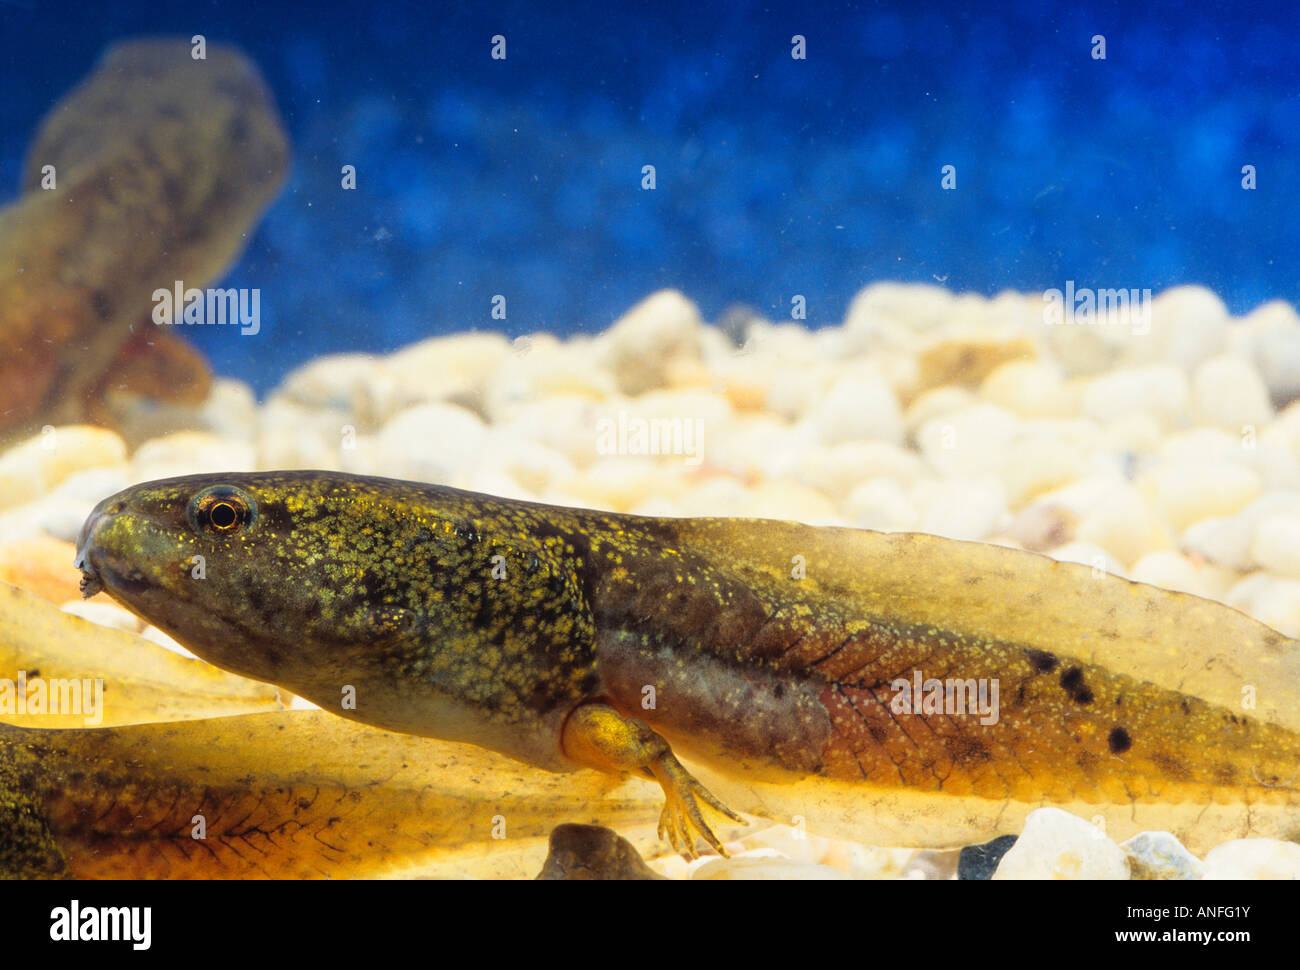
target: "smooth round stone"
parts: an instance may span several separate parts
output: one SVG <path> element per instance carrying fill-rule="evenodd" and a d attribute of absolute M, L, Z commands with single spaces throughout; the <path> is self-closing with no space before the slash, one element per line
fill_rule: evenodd
<path fill-rule="evenodd" d="M 463 333 L 427 339 L 398 350 L 383 360 L 382 374 L 391 384 L 366 388 L 376 410 L 380 399 L 385 393 L 408 406 L 429 401 L 454 399 L 456 403 L 476 403 L 481 405 L 484 386 L 513 351 L 510 341 L 501 333 L 485 331 Z M 380 415 L 381 421 L 389 415 Z"/>
<path fill-rule="evenodd" d="M 1251 549 L 1251 557 L 1258 566 L 1272 573 L 1292 579 L 1300 579 L 1300 515 L 1271 515 L 1260 519 L 1255 528 Z"/>
<path fill-rule="evenodd" d="M 1078 523 L 1078 515 L 1073 511 L 1045 497 L 1019 511 L 1004 530 L 1003 537 L 1011 540 L 1020 548 L 1041 553 L 1061 546 L 1074 539 Z"/>
<path fill-rule="evenodd" d="M 791 421 L 805 418 L 826 396 L 829 389 L 837 378 L 837 369 L 822 363 L 792 366 L 780 361 L 772 361 L 760 364 L 766 375 L 765 406 L 769 412 Z"/>
<path fill-rule="evenodd" d="M 1016 842 L 1003 857 L 992 880 L 1029 879 L 1072 880 L 1127 880 L 1130 876 L 1128 858 L 1124 851 L 1100 829 L 1085 820 L 1057 808 L 1042 808 L 1028 814 L 1022 832 Z"/>
<path fill-rule="evenodd" d="M 336 354 L 316 358 L 289 373 L 276 391 L 287 399 L 312 409 L 322 408 L 340 410 L 351 413 L 355 411 L 357 397 L 381 365 L 375 356 L 367 354 Z"/>
<path fill-rule="evenodd" d="M 1003 469 L 1010 442 L 1023 429 L 1023 422 L 1011 412 L 995 405 L 980 403 L 924 422 L 916 433 L 919 449 L 930 466 L 946 477 L 998 473 Z"/>
<path fill-rule="evenodd" d="M 1300 449 L 1292 449 L 1288 430 L 1275 423 L 1259 433 L 1253 450 L 1247 450 L 1247 454 L 1253 456 L 1253 465 L 1259 473 L 1265 488 L 1271 491 L 1284 490 L 1300 491 Z"/>
<path fill-rule="evenodd" d="M 802 473 L 805 456 L 822 447 L 814 443 L 806 429 L 794 427 L 769 414 L 746 414 L 736 416 L 723 433 L 706 437 L 708 465 L 739 479 L 754 480 L 762 478 L 799 477 Z"/>
<path fill-rule="evenodd" d="M 1203 877 L 1204 865 L 1170 833 L 1162 831 L 1145 831 L 1119 845 L 1128 857 L 1132 880 L 1195 880 Z"/>
<path fill-rule="evenodd" d="M 1253 468 L 1238 464 L 1186 463 L 1159 464 L 1138 476 L 1136 485 L 1153 508 L 1159 511 L 1178 532 L 1195 522 L 1212 517 L 1230 515 L 1240 510 L 1262 493 L 1262 484 L 1259 475 Z"/>
<path fill-rule="evenodd" d="M 621 398 L 602 403 L 582 395 L 558 394 L 547 397 L 513 413 L 508 420 L 493 425 L 494 431 L 518 440 L 535 441 L 562 454 L 579 467 L 587 466 L 598 457 L 597 436 L 601 421 L 616 421 Z"/>
<path fill-rule="evenodd" d="M 981 476 L 971 479 L 920 482 L 913 492 L 913 501 L 921 510 L 920 531 L 962 540 L 979 541 L 997 531 L 1007 513 L 1006 492 L 1000 480 L 994 476 Z"/>
<path fill-rule="evenodd" d="M 853 353 L 868 352 L 896 333 L 922 334 L 936 329 L 953 318 L 956 304 L 954 294 L 945 288 L 926 284 L 911 284 L 881 282 L 868 285 L 856 295 L 850 304 L 843 326 L 847 344 Z"/>
<path fill-rule="evenodd" d="M 1069 417 L 1080 413 L 1078 395 L 1066 384 L 1062 370 L 1058 365 L 1043 361 L 1013 361 L 999 366 L 986 377 L 979 389 L 980 397 L 1026 418 Z"/>
<path fill-rule="evenodd" d="M 704 388 L 686 388 L 651 391 L 626 401 L 626 409 L 629 417 L 649 421 L 670 421 L 674 422 L 699 421 L 704 422 L 706 434 L 710 428 L 717 432 L 727 426 L 732 420 L 734 413 L 731 403 L 725 394 Z"/>
<path fill-rule="evenodd" d="M 1093 504 L 1084 512 L 1079 520 L 1074 534 L 1079 539 L 1099 546 L 1121 563 L 1132 564 L 1151 551 L 1171 548 L 1174 536 L 1161 517 L 1150 506 L 1139 491 L 1127 482 L 1114 480 L 1105 491 L 1105 498 Z"/>
<path fill-rule="evenodd" d="M 1262 838 L 1231 840 L 1211 849 L 1204 859 L 1204 879 L 1293 880 L 1300 879 L 1300 845 L 1293 842 Z"/>
<path fill-rule="evenodd" d="M 247 441 L 221 438 L 204 432 L 178 432 L 144 442 L 131 458 L 130 481 L 139 482 L 192 474 L 222 472 L 249 472 L 256 467 L 255 447 Z"/>
<path fill-rule="evenodd" d="M 921 854 L 911 849 L 894 849 L 863 846 L 852 842 L 832 840 L 821 858 L 822 863 L 846 874 L 849 878 L 857 880 L 890 880 L 908 877 L 908 866 Z"/>
<path fill-rule="evenodd" d="M 519 438 L 492 428 L 489 433 L 486 443 L 477 460 L 477 474 L 481 475 L 488 471 L 504 473 L 529 492 L 536 494 L 570 480 L 577 473 L 574 464 L 562 453 L 537 441 Z"/>
<path fill-rule="evenodd" d="M 1219 428 L 1199 427 L 1171 433 L 1161 442 L 1158 452 L 1159 459 L 1169 463 L 1210 464 L 1232 463 L 1250 464 L 1254 454 L 1244 446 L 1242 436 Z"/>
<path fill-rule="evenodd" d="M 1048 551 L 1048 555 L 1059 561 L 1076 563 L 1117 576 L 1126 577 L 1126 572 L 1122 564 L 1100 547 L 1092 543 L 1075 540 Z"/>
<path fill-rule="evenodd" d="M 822 492 L 837 504 L 842 503 L 862 482 L 879 477 L 888 478 L 905 485 L 913 484 L 924 475 L 924 464 L 916 455 L 894 444 L 878 441 L 853 441 L 831 446 L 815 446 L 807 449 L 784 472 L 784 476 Z"/>
<path fill-rule="evenodd" d="M 748 491 L 742 483 L 732 478 L 719 476 L 701 481 L 680 495 L 677 501 L 677 515 L 691 517 L 727 517 L 740 515 L 737 510 L 747 499 Z M 797 517 L 791 512 L 783 517 L 788 519 Z"/>
<path fill-rule="evenodd" d="M 457 472 L 464 471 L 473 466 L 487 439 L 487 428 L 477 415 L 457 406 L 443 403 L 431 403 L 414 407 L 398 413 L 385 425 L 376 438 L 381 464 L 387 474 L 399 478 L 445 484 Z"/>
<path fill-rule="evenodd" d="M 791 482 L 764 482 L 742 492 L 732 511 L 717 514 L 741 517 L 794 520 L 812 525 L 847 525 L 828 498 L 816 490 Z"/>
<path fill-rule="evenodd" d="M 1169 550 L 1158 550 L 1146 554 L 1135 562 L 1130 572 L 1130 579 L 1170 590 L 1186 592 L 1205 598 L 1220 600 L 1225 598 L 1236 574 L 1207 563 L 1196 564 L 1182 554 Z"/>
<path fill-rule="evenodd" d="M 1093 422 L 1067 419 L 1041 419 L 1027 422 L 1021 432 L 1006 445 L 1001 466 L 998 472 L 1004 483 L 1011 506 L 1016 507 L 1037 496 L 1102 471 L 1116 471 L 1119 459 L 1102 453 L 1104 434 Z"/>
<path fill-rule="evenodd" d="M 75 542 L 79 535 L 81 527 L 99 499 L 89 498 L 72 498 L 60 496 L 56 492 L 45 499 L 13 511 L 9 515 L 23 515 L 35 529 L 34 535 L 44 535 L 68 542 Z M 121 489 L 114 489 L 99 496 L 105 497 Z"/>
<path fill-rule="evenodd" d="M 530 335 L 525 342 L 517 343 L 518 349 L 505 359 L 484 387 L 483 411 L 494 424 L 515 418 L 521 411 L 536 406 L 538 402 L 556 394 L 579 395 L 600 402 L 616 395 L 618 387 L 614 377 L 601 363 L 598 350 L 593 341 L 576 339 L 563 344 L 548 335 Z"/>
<path fill-rule="evenodd" d="M 942 386 L 929 389 L 916 396 L 907 407 L 904 416 L 904 425 L 908 433 L 915 434 L 920 427 L 929 421 L 941 419 L 945 416 L 971 408 L 978 402 L 977 398 L 968 388 L 953 386 Z"/>
<path fill-rule="evenodd" d="M 1259 371 L 1275 406 L 1281 408 L 1300 397 L 1300 317 L 1288 302 L 1274 299 L 1253 311 L 1230 329 L 1231 347 L 1238 355 L 1251 360 Z"/>
<path fill-rule="evenodd" d="M 824 865 L 814 865 L 796 862 L 773 855 L 739 856 L 733 858 L 712 860 L 693 871 L 692 879 L 697 880 L 845 880 L 850 877 L 840 870 Z"/>
<path fill-rule="evenodd" d="M 579 501 L 575 504 L 617 511 L 627 511 L 653 496 L 674 496 L 683 493 L 685 484 L 670 463 L 653 457 L 612 455 L 600 457 L 584 470 L 565 480 L 557 481 L 556 486 Z"/>
<path fill-rule="evenodd" d="M 71 567 L 77 551 L 71 542 L 58 540 L 46 535 L 37 535 L 33 529 L 28 536 L 18 538 L 14 541 L 0 541 L 0 581 L 26 590 L 52 603 L 61 603 L 79 599 L 79 572 Z M 12 519 L 19 525 L 19 520 L 26 519 L 25 510 L 21 509 L 14 512 L 0 514 L 0 534 L 5 533 L 5 521 Z"/>
<path fill-rule="evenodd" d="M 820 864 L 832 844 L 832 840 L 809 833 L 801 829 L 786 825 L 774 825 L 746 835 L 739 840 L 744 852 L 760 849 L 768 849 L 778 853 L 787 860 L 803 864 Z"/>
<path fill-rule="evenodd" d="M 327 437 L 315 428 L 305 428 L 295 431 L 288 428 L 271 428 L 263 431 L 258 435 L 256 449 L 256 466 L 263 469 L 287 469 L 296 468 L 330 470 L 341 470 L 343 466 L 342 450 L 345 442 L 355 440 L 342 434 Z"/>
<path fill-rule="evenodd" d="M 196 655 L 164 632 L 148 624 L 143 624 L 139 635 L 144 639 L 172 652 L 191 659 L 198 659 Z"/>
<path fill-rule="evenodd" d="M 956 322 L 919 348 L 915 389 L 952 385 L 976 387 L 999 366 L 1014 361 L 1036 359 L 1038 344 L 1027 336 L 1010 332 L 1002 326 L 975 327 Z"/>
<path fill-rule="evenodd" d="M 1134 329 L 1126 343 L 1125 360 L 1135 363 L 1169 362 L 1189 371 L 1224 348 L 1231 323 L 1226 305 L 1215 293 L 1201 286 L 1179 286 L 1164 291 L 1154 296 L 1150 303 L 1150 332 L 1144 336 L 1139 333 L 1141 325 Z"/>
<path fill-rule="evenodd" d="M 1267 388 L 1255 367 L 1247 361 L 1235 356 L 1223 355 L 1208 359 L 1196 369 L 1193 379 L 1193 415 L 1198 421 L 1240 434 L 1246 428 L 1253 428 L 1257 433 L 1274 418 L 1274 414 Z"/>
<path fill-rule="evenodd" d="M 858 528 L 885 532 L 906 531 L 917 531 L 919 527 L 919 515 L 907 489 L 893 478 L 875 477 L 856 486 L 842 505 L 842 513 Z"/>
<path fill-rule="evenodd" d="M 138 634 L 144 625 L 135 615 L 112 603 L 95 601 L 74 600 L 61 604 L 60 610 L 99 625 Z"/>
<path fill-rule="evenodd" d="M 793 322 L 772 322 L 757 319 L 750 325 L 740 356 L 731 359 L 741 361 L 761 361 L 784 362 L 787 367 L 806 364 L 824 364 L 828 356 L 819 345 L 819 338 L 827 331 L 813 331 Z"/>
<path fill-rule="evenodd" d="M 1215 517 L 1199 521 L 1189 526 L 1180 539 L 1182 547 L 1190 553 L 1195 553 L 1222 567 L 1242 572 L 1256 567 L 1251 551 L 1256 529 L 1260 521 L 1273 515 L 1300 516 L 1300 490 L 1283 490 L 1270 491 L 1260 496 L 1234 515 Z"/>
<path fill-rule="evenodd" d="M 1148 366 L 1121 370 L 1093 377 L 1086 386 L 1081 404 L 1081 413 L 1101 423 L 1106 423 L 1136 412 L 1143 412 L 1153 415 L 1166 427 L 1174 427 L 1185 419 L 1191 396 L 1190 384 L 1185 373 L 1173 364 L 1156 364 Z"/>
<path fill-rule="evenodd" d="M 1229 590 L 1224 599 L 1225 603 L 1247 613 L 1263 623 L 1290 637 L 1300 637 L 1300 582 L 1294 579 L 1277 577 L 1260 572 L 1248 576 Z"/>
<path fill-rule="evenodd" d="M 223 438 L 248 440 L 253 436 L 258 423 L 258 407 L 256 395 L 251 386 L 242 381 L 218 377 L 213 383 L 207 398 L 198 410 L 197 420 L 200 428 Z"/>
<path fill-rule="evenodd" d="M 12 508 L 45 495 L 71 475 L 92 468 L 124 465 L 127 454 L 126 445 L 118 435 L 111 431 L 87 425 L 55 426 L 10 448 L 0 455 L 0 510 Z"/>
<path fill-rule="evenodd" d="M 1162 440 L 1163 428 L 1160 420 L 1145 412 L 1135 412 L 1130 414 L 1121 415 L 1106 423 L 1103 429 L 1104 435 L 1104 447 L 1118 455 L 1147 455 L 1159 450 Z"/>
<path fill-rule="evenodd" d="M 518 501 L 535 501 L 537 493 L 526 487 L 506 470 L 479 466 L 458 477 L 458 482 L 463 481 L 467 490 Z"/>
<path fill-rule="evenodd" d="M 864 369 L 863 373 L 842 377 L 831 386 L 824 397 L 812 407 L 802 422 L 818 442 L 829 445 L 852 440 L 879 440 L 901 445 L 904 435 L 902 413 L 894 390 L 873 369 Z"/>
<path fill-rule="evenodd" d="M 679 291 L 668 289 L 652 294 L 629 310 L 602 336 L 601 360 L 612 374 L 619 391 L 629 395 L 636 395 L 672 383 L 677 369 L 694 370 L 702 360 L 702 321 L 697 307 Z"/>
<path fill-rule="evenodd" d="M 1041 324 L 1044 340 L 1053 357 L 1070 376 L 1098 374 L 1113 368 L 1130 349 L 1129 345 L 1133 339 L 1131 328 L 1126 326 L 1106 326 L 1067 324 L 1046 326 Z M 1044 305 L 1040 303 L 1040 316 Z"/>

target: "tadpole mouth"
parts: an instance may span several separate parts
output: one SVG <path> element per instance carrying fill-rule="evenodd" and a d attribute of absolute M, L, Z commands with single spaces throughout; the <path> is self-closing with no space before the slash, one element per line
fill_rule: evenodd
<path fill-rule="evenodd" d="M 96 572 L 91 567 L 85 567 L 81 569 L 83 574 L 79 586 L 83 599 L 89 599 L 105 589 L 102 581 Z"/>
<path fill-rule="evenodd" d="M 77 541 L 77 553 L 73 564 L 82 574 L 80 590 L 84 598 L 88 599 L 104 589 L 103 581 L 90 560 L 90 549 L 93 543 L 94 533 L 103 517 L 98 508 L 90 514 L 80 530 Z"/>

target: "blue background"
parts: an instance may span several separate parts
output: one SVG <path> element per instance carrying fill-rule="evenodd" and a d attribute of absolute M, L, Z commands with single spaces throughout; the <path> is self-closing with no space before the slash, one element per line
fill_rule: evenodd
<path fill-rule="evenodd" d="M 837 323 L 857 289 L 879 279 L 927 281 L 984 293 L 1065 285 L 1162 288 L 1187 281 L 1210 286 L 1239 314 L 1272 297 L 1298 302 L 1300 100 L 1295 4 L 1246 7 L 1079 2 L 1048 12 L 1040 2 L 1001 5 L 754 3 L 562 4 L 544 13 L 531 1 L 480 6 L 399 2 L 346 5 L 115 2 L 83 5 L 0 0 L 0 182 L 6 202 L 16 194 L 23 154 L 40 119 L 116 38 L 165 34 L 235 43 L 256 60 L 273 90 L 294 144 L 294 172 L 228 281 L 262 290 L 262 336 L 191 330 L 218 369 L 268 389 L 291 366 L 326 351 L 387 350 L 429 335 L 477 328 L 568 333 L 601 330 L 639 298 L 664 285 L 682 288 L 711 319 L 737 301 L 782 318 L 794 293 L 807 296 L 810 326 Z M 508 296 L 508 320 L 492 322 L 488 302 L 495 292 Z M 339 189 L 341 165 L 358 167 L 358 191 Z M 507 61 L 489 59 L 490 37 L 507 35 Z M 641 191 L 641 165 L 657 166 L 658 190 Z M 940 191 L 940 168 L 956 165 L 958 190 Z M 791 60 L 790 37 L 806 35 L 808 60 Z M 1090 59 L 1090 37 L 1105 34 L 1107 60 Z M 1244 164 L 1258 167 L 1258 190 L 1240 188 Z"/>

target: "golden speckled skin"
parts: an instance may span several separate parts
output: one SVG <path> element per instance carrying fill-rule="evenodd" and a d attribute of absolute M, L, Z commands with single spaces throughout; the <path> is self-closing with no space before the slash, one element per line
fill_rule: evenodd
<path fill-rule="evenodd" d="M 576 766 L 560 746 L 566 717 L 594 700 L 648 724 L 676 749 L 725 771 L 767 782 L 817 776 L 864 785 L 893 807 L 896 793 L 932 793 L 969 806 L 972 834 L 1003 824 L 998 805 L 1238 805 L 1291 810 L 1298 798 L 1300 653 L 1295 642 L 1226 607 L 1017 551 L 917 534 L 891 535 L 773 521 L 647 518 L 524 503 L 434 486 L 332 473 L 299 471 L 194 476 L 139 485 L 102 502 L 83 530 L 81 561 L 92 581 L 205 658 L 227 669 L 286 686 L 335 712 L 390 729 L 473 742 L 556 771 Z M 890 684 L 917 671 L 924 677 L 998 681 L 1002 703 L 993 724 L 967 713 L 894 711 Z M 238 487 L 256 499 L 256 520 L 238 536 L 214 540 L 186 521 L 192 497 L 214 484 Z M 345 684 L 356 688 L 356 710 L 339 707 Z M 193 555 L 206 556 L 206 579 L 191 577 Z M 1259 833 L 1259 815 L 1241 831 Z M 1258 707 L 1239 703 L 1246 690 Z"/>
<path fill-rule="evenodd" d="M 598 691 L 594 652 L 594 625 L 582 579 L 588 573 L 573 545 L 534 509 L 422 485 L 326 473 L 292 472 L 185 477 L 139 485 L 102 502 L 86 525 L 82 551 L 110 594 L 217 666 L 287 687 L 332 711 L 389 729 L 480 743 L 545 767 L 571 768 L 556 748 L 559 727 L 569 709 Z M 243 488 L 257 502 L 256 522 L 239 536 L 216 538 L 197 533 L 186 520 L 192 496 L 216 482 Z M 356 689 L 356 710 L 341 707 L 345 685 Z M 194 556 L 203 556 L 203 578 L 195 578 Z"/>

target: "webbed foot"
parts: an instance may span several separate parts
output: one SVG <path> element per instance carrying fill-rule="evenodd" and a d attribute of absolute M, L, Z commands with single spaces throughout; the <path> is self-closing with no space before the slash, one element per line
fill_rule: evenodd
<path fill-rule="evenodd" d="M 695 841 L 700 836 L 723 857 L 728 853 L 703 817 L 702 806 L 706 806 L 726 817 L 744 824 L 746 820 L 719 801 L 677 760 L 667 741 L 641 721 L 624 717 L 608 704 L 592 703 L 575 708 L 563 727 L 562 743 L 566 756 L 584 766 L 615 773 L 639 770 L 655 778 L 664 789 L 666 800 L 659 822 L 658 834 L 686 859 L 696 858 Z"/>

